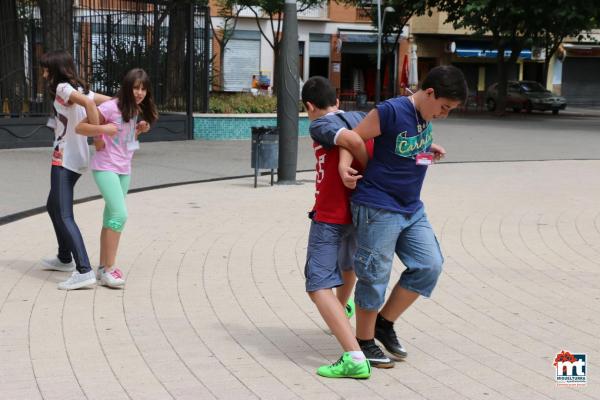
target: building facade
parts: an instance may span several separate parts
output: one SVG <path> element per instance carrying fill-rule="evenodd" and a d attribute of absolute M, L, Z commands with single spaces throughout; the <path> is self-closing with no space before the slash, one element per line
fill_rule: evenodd
<path fill-rule="evenodd" d="M 299 74 L 303 82 L 311 76 L 320 75 L 329 78 L 342 100 L 347 99 L 370 101 L 374 100 L 377 57 L 377 33 L 367 11 L 338 4 L 334 2 L 298 13 L 299 55 Z M 413 17 L 403 30 L 396 45 L 384 43 L 381 62 L 382 76 L 382 99 L 402 93 L 405 86 L 416 86 L 430 69 L 438 65 L 452 64 L 464 71 L 471 97 L 481 99 L 486 89 L 497 80 L 497 54 L 490 36 L 479 37 L 467 30 L 456 29 L 450 24 L 444 23 L 447 14 L 433 10 L 433 15 Z M 595 95 L 600 88 L 600 81 L 595 73 L 600 67 L 600 29 L 587 39 L 589 44 L 568 40 L 550 61 L 547 88 L 558 94 L 566 96 L 570 104 L 593 105 L 600 104 Z M 235 31 L 225 50 L 223 82 L 215 82 L 212 90 L 243 91 L 250 88 L 253 75 L 273 76 L 274 58 L 271 46 L 258 29 L 254 13 L 247 9 L 242 11 Z M 544 52 L 534 47 L 521 51 L 516 64 L 508 72 L 509 80 L 529 80 L 544 82 Z M 260 25 L 272 42 L 270 22 L 267 18 L 260 18 Z M 216 7 L 211 6 L 214 26 L 223 24 Z M 221 68 L 215 55 L 215 70 Z M 218 53 L 219 49 L 213 40 L 213 50 Z"/>
<path fill-rule="evenodd" d="M 323 6 L 306 10 L 298 13 L 299 74 L 302 81 L 306 81 L 310 76 L 319 75 L 329 78 L 342 99 L 347 98 L 373 100 L 375 93 L 375 86 L 377 59 L 377 31 L 372 25 L 368 12 L 352 7 L 347 7 L 331 1 Z M 235 91 L 246 91 L 251 87 L 253 75 L 262 75 L 273 78 L 274 56 L 270 43 L 273 37 L 269 18 L 260 18 L 259 22 L 267 38 L 263 36 L 257 26 L 255 15 L 250 9 L 244 9 L 241 13 L 233 35 L 226 47 L 223 59 L 223 82 L 215 82 L 212 90 Z M 382 98 L 394 96 L 399 90 L 399 80 L 398 61 L 407 53 L 407 30 L 405 30 L 394 46 L 393 39 L 388 39 L 381 56 L 382 84 Z M 218 15 L 218 10 L 214 5 L 211 9 L 213 25 L 217 27 L 223 25 L 223 18 Z M 213 43 L 215 65 L 215 71 L 220 70 L 218 42 L 214 38 Z"/>

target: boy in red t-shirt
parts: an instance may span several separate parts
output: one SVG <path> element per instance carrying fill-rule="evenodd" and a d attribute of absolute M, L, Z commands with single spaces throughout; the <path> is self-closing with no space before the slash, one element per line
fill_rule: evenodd
<path fill-rule="evenodd" d="M 352 224 L 349 203 L 350 190 L 345 187 L 338 171 L 341 149 L 347 149 L 360 164 L 353 165 L 354 170 L 362 170 L 366 165 L 369 151 L 372 155 L 372 140 L 363 145 L 361 137 L 351 131 L 366 115 L 360 112 L 344 112 L 338 109 L 338 102 L 335 91 L 328 80 L 322 77 L 316 76 L 310 78 L 304 85 L 302 91 L 302 99 L 311 121 L 310 128 L 316 160 L 316 183 L 315 204 L 309 215 L 312 221 L 310 229 L 305 269 L 306 289 L 311 299 L 316 305 L 321 315 L 343 348 L 344 354 L 336 363 L 319 367 L 317 373 L 322 376 L 336 378 L 369 378 L 371 371 L 370 364 L 361 350 L 348 319 L 354 312 L 353 302 L 348 303 L 355 280 L 352 261 L 356 247 L 355 229 Z M 332 288 L 337 288 L 337 297 L 333 292 Z"/>

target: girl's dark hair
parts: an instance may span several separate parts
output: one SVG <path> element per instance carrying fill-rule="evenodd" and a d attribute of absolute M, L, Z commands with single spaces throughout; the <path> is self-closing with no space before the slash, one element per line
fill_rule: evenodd
<path fill-rule="evenodd" d="M 150 80 L 148 74 L 142 69 L 136 68 L 127 72 L 122 81 L 121 86 L 117 94 L 118 103 L 118 107 L 122 115 L 123 121 L 127 122 L 138 114 L 141 114 L 141 119 L 152 125 L 158 118 L 158 113 L 152 97 Z M 147 92 L 143 101 L 138 105 L 135 100 L 133 89 L 141 85 Z"/>
<path fill-rule="evenodd" d="M 440 97 L 452 100 L 457 100 L 464 103 L 468 94 L 468 87 L 463 72 L 457 67 L 450 65 L 443 66 L 438 66 L 430 70 L 429 72 L 422 82 L 421 89 L 424 90 L 429 88 L 433 88 L 435 97 L 440 99 Z"/>
<path fill-rule="evenodd" d="M 334 89 L 329 80 L 321 76 L 313 76 L 308 79 L 303 86 L 301 95 L 303 103 L 311 102 L 317 109 L 326 109 L 331 106 L 335 106 L 337 98 L 335 89 Z"/>
<path fill-rule="evenodd" d="M 87 83 L 80 78 L 77 73 L 72 55 L 68 52 L 64 50 L 55 50 L 47 52 L 41 56 L 40 63 L 41 66 L 48 69 L 48 79 L 50 94 L 54 97 L 56 94 L 56 89 L 59 83 L 69 83 L 76 89 L 80 87 L 83 88 L 85 94 L 89 93 L 89 89 Z"/>

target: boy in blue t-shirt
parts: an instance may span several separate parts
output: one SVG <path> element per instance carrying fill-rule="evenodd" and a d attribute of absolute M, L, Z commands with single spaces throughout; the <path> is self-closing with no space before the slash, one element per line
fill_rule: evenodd
<path fill-rule="evenodd" d="M 399 342 L 393 327 L 394 322 L 420 295 L 429 297 L 437 282 L 443 263 L 443 257 L 435 235 L 425 213 L 420 194 L 428 165 L 444 156 L 445 150 L 432 142 L 432 129 L 431 120 L 446 117 L 450 111 L 465 101 L 468 91 L 463 73 L 455 66 L 440 66 L 432 69 L 425 78 L 419 91 L 409 97 L 398 97 L 379 103 L 354 130 L 365 140 L 375 138 L 374 155 L 357 187 L 351 200 L 353 221 L 357 229 L 358 249 L 354 257 L 355 271 L 358 280 L 355 291 L 357 328 L 356 335 L 361 348 L 368 359 L 380 359 L 383 353 L 375 341 L 375 337 L 395 358 L 403 358 L 407 356 L 406 350 Z M 385 294 L 390 277 L 395 252 L 406 267 L 384 306 Z M 370 361 L 373 366 L 386 367 L 380 363 Z"/>

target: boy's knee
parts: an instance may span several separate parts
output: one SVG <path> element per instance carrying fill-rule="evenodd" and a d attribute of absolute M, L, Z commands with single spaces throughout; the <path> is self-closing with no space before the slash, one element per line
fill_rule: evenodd
<path fill-rule="evenodd" d="M 421 275 L 424 282 L 426 286 L 430 287 L 434 287 L 437 283 L 438 279 L 441 274 L 444 260 L 441 254 L 438 256 L 434 256 L 428 261 L 427 265 L 419 269 Z"/>
<path fill-rule="evenodd" d="M 437 257 L 432 258 L 430 268 L 429 267 L 430 275 L 433 277 L 437 280 L 442 271 L 442 269 L 444 261 L 443 257 L 440 253 Z"/>

